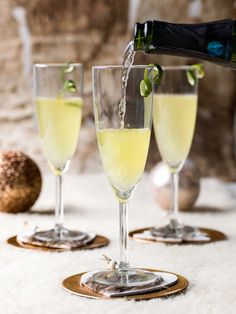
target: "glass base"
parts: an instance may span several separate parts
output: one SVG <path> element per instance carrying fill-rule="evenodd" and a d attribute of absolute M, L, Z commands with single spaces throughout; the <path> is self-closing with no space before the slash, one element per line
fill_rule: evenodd
<path fill-rule="evenodd" d="M 103 285 L 103 286 L 126 287 L 136 287 L 147 286 L 155 283 L 160 280 L 160 277 L 154 273 L 147 271 L 129 268 L 124 270 L 118 269 L 112 270 L 108 270 L 97 272 L 94 274 L 90 280 L 94 284 Z"/>
<path fill-rule="evenodd" d="M 183 239 L 187 238 L 189 239 L 194 238 L 192 239 L 205 235 L 198 228 L 190 226 L 185 226 L 183 225 L 178 221 L 174 219 L 171 219 L 169 224 L 162 227 L 156 228 L 151 229 L 151 234 L 156 237 L 168 238 L 177 239 Z"/>
<path fill-rule="evenodd" d="M 80 231 L 70 230 L 65 228 L 61 226 L 56 226 L 54 229 L 36 232 L 33 236 L 34 239 L 43 242 L 48 242 L 46 243 L 54 242 L 52 243 L 67 241 L 71 242 L 76 241 L 81 241 L 85 242 L 86 240 L 90 238 L 90 235 L 86 233 Z"/>
<path fill-rule="evenodd" d="M 171 219 L 169 223 L 169 224 L 166 225 L 162 227 L 152 229 L 151 232 L 152 235 L 158 237 L 167 238 L 182 239 L 183 237 L 183 231 L 184 227 L 179 221 L 175 219 Z"/>

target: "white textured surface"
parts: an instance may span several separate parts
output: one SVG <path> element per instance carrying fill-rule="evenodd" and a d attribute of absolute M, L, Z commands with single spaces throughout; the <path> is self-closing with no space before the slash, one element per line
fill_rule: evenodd
<path fill-rule="evenodd" d="M 199 206 L 211 206 L 216 209 L 202 212 L 183 214 L 184 221 L 198 226 L 214 228 L 225 232 L 230 240 L 201 246 L 166 246 L 162 244 L 145 244 L 131 241 L 129 244 L 130 256 L 130 263 L 135 266 L 164 269 L 182 274 L 190 280 L 190 286 L 186 293 L 173 298 L 154 300 L 143 302 L 126 302 L 121 300 L 103 301 L 85 299 L 70 294 L 61 288 L 61 282 L 64 278 L 76 273 L 103 267 L 100 257 L 103 252 L 112 257 L 118 257 L 118 211 L 116 207 L 116 203 L 109 186 L 103 175 L 88 175 L 78 177 L 67 175 L 65 181 L 66 225 L 76 227 L 85 230 L 93 230 L 110 238 L 112 243 L 106 248 L 89 251 L 58 253 L 39 252 L 20 249 L 12 247 L 6 244 L 5 239 L 23 230 L 23 224 L 25 220 L 31 224 L 46 227 L 52 226 L 54 216 L 44 210 L 53 208 L 54 194 L 53 177 L 46 177 L 42 194 L 32 213 L 15 215 L 7 214 L 0 214 L 0 313 L 7 314 L 30 314 L 68 314 L 79 313 L 86 314 L 125 313 L 134 314 L 141 313 L 214 314 L 235 313 L 236 301 L 236 185 L 224 185 L 218 181 L 211 179 L 203 179 L 201 194 L 198 202 Z M 146 176 L 139 185 L 130 206 L 129 225 L 131 229 L 149 226 L 160 223 L 163 214 L 153 201 Z"/>

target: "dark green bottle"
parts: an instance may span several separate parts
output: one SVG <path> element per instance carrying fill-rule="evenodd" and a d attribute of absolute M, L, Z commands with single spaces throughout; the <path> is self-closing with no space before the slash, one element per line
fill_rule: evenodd
<path fill-rule="evenodd" d="M 160 21 L 148 21 L 144 23 L 136 23 L 134 34 L 134 49 L 150 54 L 161 54 L 176 55 L 195 58 L 205 60 L 236 69 L 236 20 L 231 19 L 197 24 L 177 24 Z"/>

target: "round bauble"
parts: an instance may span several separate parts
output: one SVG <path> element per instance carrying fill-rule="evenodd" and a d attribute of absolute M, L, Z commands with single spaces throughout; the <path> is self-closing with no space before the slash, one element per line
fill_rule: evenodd
<path fill-rule="evenodd" d="M 17 213 L 26 211 L 30 209 L 37 199 L 40 193 L 42 185 L 42 179 L 40 171 L 36 163 L 24 153 L 20 151 L 5 151 L 0 153 L 0 212 Z"/>
<path fill-rule="evenodd" d="M 185 163 L 182 169 L 179 173 L 179 197 L 178 202 L 180 211 L 190 211 L 197 199 L 200 191 L 200 175 L 199 171 L 196 166 L 192 161 L 188 159 Z M 171 177 L 167 165 L 160 161 L 153 169 L 150 174 L 153 190 L 155 200 L 163 209 L 170 210 L 171 206 L 171 186 L 170 181 Z"/>

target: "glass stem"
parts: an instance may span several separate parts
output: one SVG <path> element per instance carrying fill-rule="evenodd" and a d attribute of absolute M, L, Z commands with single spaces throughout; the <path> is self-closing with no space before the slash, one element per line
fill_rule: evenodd
<path fill-rule="evenodd" d="M 171 214 L 172 220 L 176 223 L 178 223 L 179 219 L 179 215 L 178 198 L 179 180 L 178 176 L 178 172 L 172 172 L 171 175 Z"/>
<path fill-rule="evenodd" d="M 125 270 L 129 267 L 128 258 L 128 249 L 127 245 L 128 237 L 128 212 L 127 203 L 125 202 L 119 202 L 119 215 L 120 229 L 119 227 L 120 235 L 120 259 L 119 268 Z"/>
<path fill-rule="evenodd" d="M 62 194 L 62 175 L 56 175 L 56 207 L 55 211 L 56 221 L 55 228 L 56 230 L 60 230 L 62 228 L 64 219 L 64 208 Z"/>

